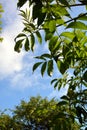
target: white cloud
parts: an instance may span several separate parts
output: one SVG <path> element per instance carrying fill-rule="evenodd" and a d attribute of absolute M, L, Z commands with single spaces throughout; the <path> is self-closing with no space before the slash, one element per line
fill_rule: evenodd
<path fill-rule="evenodd" d="M 33 76 L 31 71 L 33 63 L 34 62 L 33 55 L 30 53 L 27 55 L 26 56 L 24 52 L 17 54 L 19 53 L 14 52 L 14 39 L 16 35 L 20 32 L 23 27 L 22 23 L 20 19 L 20 17 L 18 17 L 18 13 L 17 11 L 16 4 L 15 0 L 7 0 L 9 1 L 3 0 L 1 3 L 5 4 L 4 9 L 5 13 L 3 15 L 3 20 L 5 24 L 3 27 L 3 30 L 2 35 L 4 38 L 3 44 L 2 42 L 0 45 L 0 79 L 8 78 L 12 88 L 15 89 L 19 90 L 23 90 L 27 88 L 32 87 L 34 88 L 43 90 L 48 89 L 50 90 L 51 89 L 50 82 L 49 78 L 46 76 L 43 77 L 43 79 L 41 78 L 40 71 L 35 72 L 35 73 Z M 41 49 L 38 43 L 36 46 L 36 50 L 35 55 L 43 51 L 44 52 L 47 52 L 47 44 L 45 44 L 41 45 Z M 53 91 L 50 95 L 49 97 L 51 97 L 56 96 L 58 91 Z M 49 85 L 47 87 L 47 85 L 49 81 Z M 43 50 L 42 49 L 43 47 Z M 46 83 L 43 83 L 44 82 Z"/>
<path fill-rule="evenodd" d="M 19 54 L 14 51 L 14 39 L 17 34 L 21 31 L 23 24 L 22 26 L 21 21 L 17 14 L 18 13 L 17 10 L 16 4 L 15 0 L 7 0 L 9 1 L 3 0 L 3 1 L 1 0 L 1 2 L 4 7 L 3 20 L 2 18 L 3 22 L 3 26 L 2 35 L 4 39 L 2 43 L 0 43 L 0 79 L 2 79 L 10 75 L 16 73 L 14 72 L 18 72 L 22 70 L 23 66 L 23 62 L 24 52 L 23 52 Z"/>

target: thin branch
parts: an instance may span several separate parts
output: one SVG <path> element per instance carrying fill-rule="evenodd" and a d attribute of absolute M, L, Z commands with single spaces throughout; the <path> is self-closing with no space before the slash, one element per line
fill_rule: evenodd
<path fill-rule="evenodd" d="M 73 18 L 67 21 L 62 24 L 57 25 L 56 27 L 58 27 L 63 26 L 63 25 L 75 20 L 77 20 L 77 19 L 82 17 L 86 15 L 87 15 L 87 12 L 83 14 Z"/>
<path fill-rule="evenodd" d="M 69 5 L 70 7 L 81 6 L 85 6 L 85 4 L 81 3 L 83 4 L 79 3 L 81 4 L 75 4 Z M 62 7 L 66 7 L 68 6 L 64 6 Z"/>

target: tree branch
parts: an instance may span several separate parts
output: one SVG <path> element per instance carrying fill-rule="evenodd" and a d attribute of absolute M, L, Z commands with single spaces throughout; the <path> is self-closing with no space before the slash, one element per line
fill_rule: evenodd
<path fill-rule="evenodd" d="M 86 15 L 87 15 L 87 12 L 83 14 L 73 18 L 67 21 L 66 21 L 62 24 L 57 25 L 56 27 L 58 27 L 63 26 L 63 25 L 75 20 L 77 20 L 77 19 L 82 17 Z"/>

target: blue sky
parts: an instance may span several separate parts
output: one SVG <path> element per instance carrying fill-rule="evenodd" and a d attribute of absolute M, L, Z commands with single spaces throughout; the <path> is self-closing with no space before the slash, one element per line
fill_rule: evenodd
<path fill-rule="evenodd" d="M 48 77 L 46 73 L 44 76 L 45 77 L 41 77 L 40 71 L 39 69 L 34 72 L 36 73 L 32 73 L 32 67 L 35 62 L 35 60 L 33 57 L 43 52 L 46 52 L 47 50 L 47 44 L 44 43 L 44 44 L 40 46 L 38 43 L 36 46 L 35 53 L 22 51 L 23 52 L 19 53 L 14 52 L 14 38 L 18 35 L 16 34 L 20 33 L 23 28 L 21 18 L 18 14 L 20 13 L 17 10 L 17 5 L 16 7 L 17 1 L 18 0 L 1 0 L 2 6 L 3 4 L 4 11 L 2 19 L 3 24 L 2 26 L 3 28 L 2 33 L 3 39 L 4 37 L 3 43 L 0 44 L 0 110 L 4 110 L 6 108 L 10 108 L 12 109 L 16 106 L 14 105 L 18 105 L 22 99 L 27 100 L 32 96 L 41 95 L 41 96 L 50 98 L 55 97 L 60 97 L 61 95 L 66 93 L 66 89 L 64 89 L 59 92 L 53 88 L 50 84 L 51 79 L 57 77 L 59 74 L 56 68 L 54 71 L 54 74 L 52 78 Z M 82 8 L 78 9 L 76 8 L 75 14 L 72 12 L 74 15 L 78 13 L 78 12 L 82 10 L 84 11 Z"/>
<path fill-rule="evenodd" d="M 14 52 L 14 38 L 15 38 L 17 34 L 21 32 L 23 26 L 21 20 L 20 16 L 18 15 L 19 13 L 16 6 L 17 0 L 1 0 L 0 4 L 1 3 L 2 3 L 4 11 L 2 18 L 3 25 L 2 26 L 3 28 L 2 33 L 3 39 L 4 37 L 3 43 L 0 44 L 0 110 L 4 110 L 5 108 L 9 108 L 13 109 L 15 106 L 19 104 L 22 99 L 27 100 L 32 96 L 41 95 L 41 96 L 50 98 L 55 97 L 60 97 L 61 95 L 62 94 L 66 92 L 66 90 L 62 91 L 59 94 L 57 90 L 54 90 L 53 86 L 50 85 L 51 78 L 46 75 L 42 78 L 39 69 L 33 73 L 32 72 L 32 67 L 35 62 L 35 60 L 33 57 L 39 53 L 46 52 L 47 50 L 47 44 L 44 44 L 40 46 L 38 43 L 36 46 L 35 53 L 29 52 L 28 53 L 23 51 L 20 53 L 18 53 Z M 55 76 L 57 75 L 55 72 Z"/>

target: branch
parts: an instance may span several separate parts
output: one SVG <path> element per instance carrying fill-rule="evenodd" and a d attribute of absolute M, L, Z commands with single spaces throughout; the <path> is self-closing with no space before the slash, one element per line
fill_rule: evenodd
<path fill-rule="evenodd" d="M 75 20 L 77 20 L 77 19 L 82 17 L 86 15 L 87 15 L 87 13 L 85 13 L 83 14 L 78 16 L 71 19 L 67 21 L 62 24 L 57 25 L 56 27 L 58 27 L 63 26 L 63 25 Z"/>
<path fill-rule="evenodd" d="M 75 4 L 69 5 L 70 7 L 81 6 L 85 6 L 85 4 L 81 3 L 79 4 Z M 68 6 L 64 6 L 62 7 L 66 7 Z"/>

